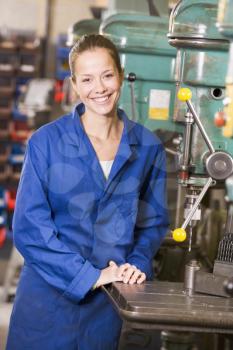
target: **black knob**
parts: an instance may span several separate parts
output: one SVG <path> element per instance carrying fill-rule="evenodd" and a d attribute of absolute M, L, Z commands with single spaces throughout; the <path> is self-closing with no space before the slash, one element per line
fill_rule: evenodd
<path fill-rule="evenodd" d="M 225 280 L 224 285 L 224 289 L 227 294 L 232 297 L 233 297 L 233 278 L 232 278 Z"/>
<path fill-rule="evenodd" d="M 130 72 L 127 77 L 128 81 L 130 82 L 134 82 L 136 79 L 136 74 L 132 72 Z"/>

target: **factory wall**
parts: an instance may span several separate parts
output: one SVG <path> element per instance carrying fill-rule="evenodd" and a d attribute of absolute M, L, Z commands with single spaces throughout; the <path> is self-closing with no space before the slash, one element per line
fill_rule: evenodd
<path fill-rule="evenodd" d="M 78 0 L 8 0 L 6 5 L 5 0 L 0 0 L 0 31 L 15 30 L 27 30 L 36 31 L 36 34 L 41 37 L 45 37 L 48 41 L 46 45 L 48 49 L 48 53 L 47 57 L 54 57 L 57 39 L 59 34 L 66 33 L 69 26 L 82 19 L 92 18 L 92 14 L 88 8 L 95 3 L 91 0 L 85 0 L 87 1 Z M 51 78 L 54 74 L 54 60 L 46 60 L 46 75 Z M 50 33 L 47 33 L 47 26 L 48 16 L 47 11 L 49 2 L 51 5 L 51 15 L 49 19 L 50 23 Z"/>
<path fill-rule="evenodd" d="M 46 16 L 47 0 L 8 0 L 6 4 L 6 0 L 0 0 L 0 27 L 27 30 L 36 30 L 38 34 L 42 36 L 46 34 Z M 83 18 L 91 18 L 92 16 L 88 7 L 94 2 L 91 0 L 51 0 L 52 8 L 51 31 L 53 41 L 56 40 L 57 35 L 62 32 L 66 32 L 69 25 Z"/>

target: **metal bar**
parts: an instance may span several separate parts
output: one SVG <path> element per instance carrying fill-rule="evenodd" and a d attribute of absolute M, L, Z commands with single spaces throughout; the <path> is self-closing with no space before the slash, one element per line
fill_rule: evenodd
<path fill-rule="evenodd" d="M 46 0 L 46 10 L 45 17 L 46 21 L 45 26 L 45 34 L 44 55 L 45 59 L 43 63 L 43 76 L 48 77 L 51 70 L 49 64 L 49 63 L 51 60 L 51 44 L 50 44 L 52 28 L 52 20 L 53 12 L 54 0 Z"/>
<path fill-rule="evenodd" d="M 179 184 L 178 183 L 177 196 L 176 214 L 175 217 L 175 227 L 180 227 L 180 225 L 183 220 L 183 218 L 181 214 L 183 214 L 183 210 L 184 196 L 184 188 Z M 181 210 L 182 207 L 182 212 Z"/>
<path fill-rule="evenodd" d="M 226 82 L 227 86 L 229 84 L 233 84 L 233 42 L 232 40 L 230 44 L 229 55 L 228 67 L 227 71 Z"/>
<path fill-rule="evenodd" d="M 131 101 L 132 115 L 131 119 L 134 121 L 136 121 L 137 117 L 136 119 L 136 104 L 135 99 L 134 86 L 134 82 L 130 82 L 130 87 L 131 97 Z"/>
<path fill-rule="evenodd" d="M 172 155 L 175 156 L 179 155 L 179 152 L 167 147 L 165 147 L 165 150 L 167 153 Z"/>
<path fill-rule="evenodd" d="M 192 209 L 190 211 L 186 219 L 181 227 L 184 229 L 185 229 L 191 220 L 197 208 L 204 196 L 208 189 L 212 183 L 213 179 L 210 177 L 209 177 L 206 183 L 201 192 L 196 200 L 194 205 Z"/>
<path fill-rule="evenodd" d="M 149 8 L 149 14 L 152 16 L 158 16 L 159 18 L 160 14 L 154 2 L 152 1 L 154 0 L 147 0 Z"/>
<path fill-rule="evenodd" d="M 209 149 L 212 154 L 213 152 L 214 154 L 215 150 L 201 122 L 191 102 L 192 101 L 187 100 L 186 102 L 191 112 L 192 113 L 196 123 Z"/>
<path fill-rule="evenodd" d="M 189 162 L 190 154 L 191 138 L 191 134 L 192 126 L 191 124 L 187 124 L 186 126 L 185 137 L 184 147 L 183 156 L 183 164 L 184 166 L 188 166 Z"/>
<path fill-rule="evenodd" d="M 189 164 L 190 154 L 191 141 L 192 131 L 192 126 L 194 119 L 189 114 L 191 113 L 187 113 L 187 114 L 185 117 L 185 124 L 186 122 L 185 129 L 184 141 L 183 158 L 183 165 L 186 169 L 187 168 Z"/>

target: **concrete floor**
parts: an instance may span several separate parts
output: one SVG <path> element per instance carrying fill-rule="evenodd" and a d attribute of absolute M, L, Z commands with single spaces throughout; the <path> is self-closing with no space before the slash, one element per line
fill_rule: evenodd
<path fill-rule="evenodd" d="M 12 248 L 12 241 L 13 240 L 8 237 L 3 247 L 1 247 L 0 252 L 0 350 L 5 350 L 6 340 L 7 335 L 8 331 L 9 321 L 13 305 L 13 303 L 12 302 L 6 303 L 2 303 L 1 300 L 2 293 L 3 289 L 2 285 L 4 284 L 5 277 L 8 266 L 9 260 L 11 254 Z"/>
<path fill-rule="evenodd" d="M 8 329 L 10 316 L 12 309 L 13 304 L 11 303 L 2 303 L 4 304 L 0 304 L 0 350 L 5 350 L 7 334 L 8 333 Z"/>

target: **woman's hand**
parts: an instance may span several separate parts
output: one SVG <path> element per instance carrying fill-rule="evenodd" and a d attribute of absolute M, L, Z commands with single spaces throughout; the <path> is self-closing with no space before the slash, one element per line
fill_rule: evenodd
<path fill-rule="evenodd" d="M 100 276 L 95 285 L 95 288 L 97 288 L 103 285 L 114 282 L 119 281 L 123 281 L 123 277 L 120 268 L 116 263 L 112 261 L 110 261 L 108 267 L 102 270 Z"/>
<path fill-rule="evenodd" d="M 128 263 L 127 263 L 125 264 L 124 264 L 119 267 L 120 271 L 119 271 L 123 278 L 122 279 L 123 283 L 135 284 L 135 283 L 139 284 L 143 283 L 146 279 L 146 275 L 134 265 L 132 265 Z"/>
<path fill-rule="evenodd" d="M 138 269 L 135 266 L 128 263 L 118 266 L 114 261 L 110 261 L 108 267 L 102 270 L 100 276 L 95 285 L 95 289 L 103 285 L 114 282 L 118 281 L 122 281 L 124 283 L 135 284 L 135 283 L 139 284 L 143 283 L 146 279 L 146 275 Z"/>

